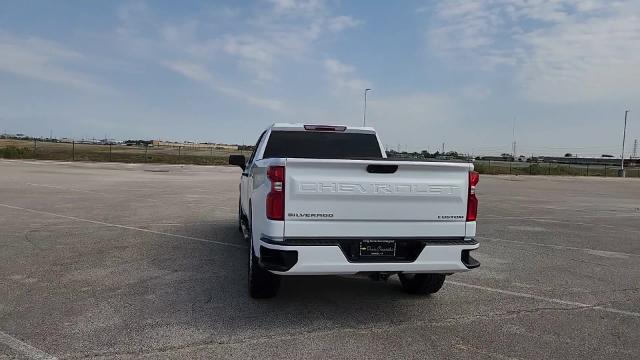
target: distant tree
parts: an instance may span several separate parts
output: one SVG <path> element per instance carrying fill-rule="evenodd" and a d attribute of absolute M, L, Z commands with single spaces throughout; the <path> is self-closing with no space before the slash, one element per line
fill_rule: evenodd
<path fill-rule="evenodd" d="M 512 154 L 507 153 L 503 153 L 502 152 L 501 157 L 503 160 L 504 161 L 513 161 L 515 160 Z"/>
<path fill-rule="evenodd" d="M 392 149 L 388 149 L 390 150 L 386 150 L 387 157 L 391 158 L 398 157 L 398 152 Z"/>
<path fill-rule="evenodd" d="M 572 157 L 574 156 L 570 153 L 565 153 L 564 157 Z"/>

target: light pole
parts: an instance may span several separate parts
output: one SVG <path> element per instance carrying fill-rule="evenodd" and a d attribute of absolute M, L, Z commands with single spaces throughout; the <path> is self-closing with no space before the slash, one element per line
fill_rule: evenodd
<path fill-rule="evenodd" d="M 364 102 L 363 119 L 363 127 L 366 126 L 366 118 L 367 100 L 367 92 L 373 90 L 369 88 L 366 88 L 364 91 Z"/>
<path fill-rule="evenodd" d="M 624 130 L 623 131 L 622 149 L 621 160 L 621 176 L 624 177 L 625 177 L 624 168 L 624 150 L 626 134 L 627 119 L 627 115 L 629 111 L 630 110 L 625 110 Z"/>

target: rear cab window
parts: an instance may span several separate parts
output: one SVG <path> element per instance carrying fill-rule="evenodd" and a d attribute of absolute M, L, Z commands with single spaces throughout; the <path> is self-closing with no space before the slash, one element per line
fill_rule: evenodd
<path fill-rule="evenodd" d="M 302 131 L 293 131 L 273 130 L 268 138 L 264 153 L 262 158 L 301 158 L 324 159 L 379 159 L 383 158 L 382 151 L 376 135 L 372 133 L 344 132 Z"/>

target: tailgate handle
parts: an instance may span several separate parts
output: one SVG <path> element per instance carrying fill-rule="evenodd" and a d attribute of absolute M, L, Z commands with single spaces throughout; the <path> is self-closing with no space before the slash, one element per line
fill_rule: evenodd
<path fill-rule="evenodd" d="M 370 173 L 390 174 L 396 172 L 398 168 L 398 165 L 368 165 L 367 168 L 367 172 Z"/>

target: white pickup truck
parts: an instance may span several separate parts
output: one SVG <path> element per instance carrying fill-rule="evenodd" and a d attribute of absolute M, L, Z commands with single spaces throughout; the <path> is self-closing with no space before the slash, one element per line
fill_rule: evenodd
<path fill-rule="evenodd" d="M 274 124 L 261 134 L 249 159 L 241 155 L 231 155 L 228 163 L 242 167 L 239 207 L 239 228 L 250 239 L 249 254 L 249 292 L 254 299 L 276 296 L 282 275 L 368 274 L 373 278 L 384 279 L 398 273 L 403 289 L 410 293 L 429 294 L 437 292 L 443 284 L 446 275 L 469 270 L 480 265 L 469 253 L 480 245 L 475 241 L 477 205 L 475 188 L 479 178 L 471 163 L 409 161 L 386 159 L 386 152 L 373 128 L 320 125 Z"/>

